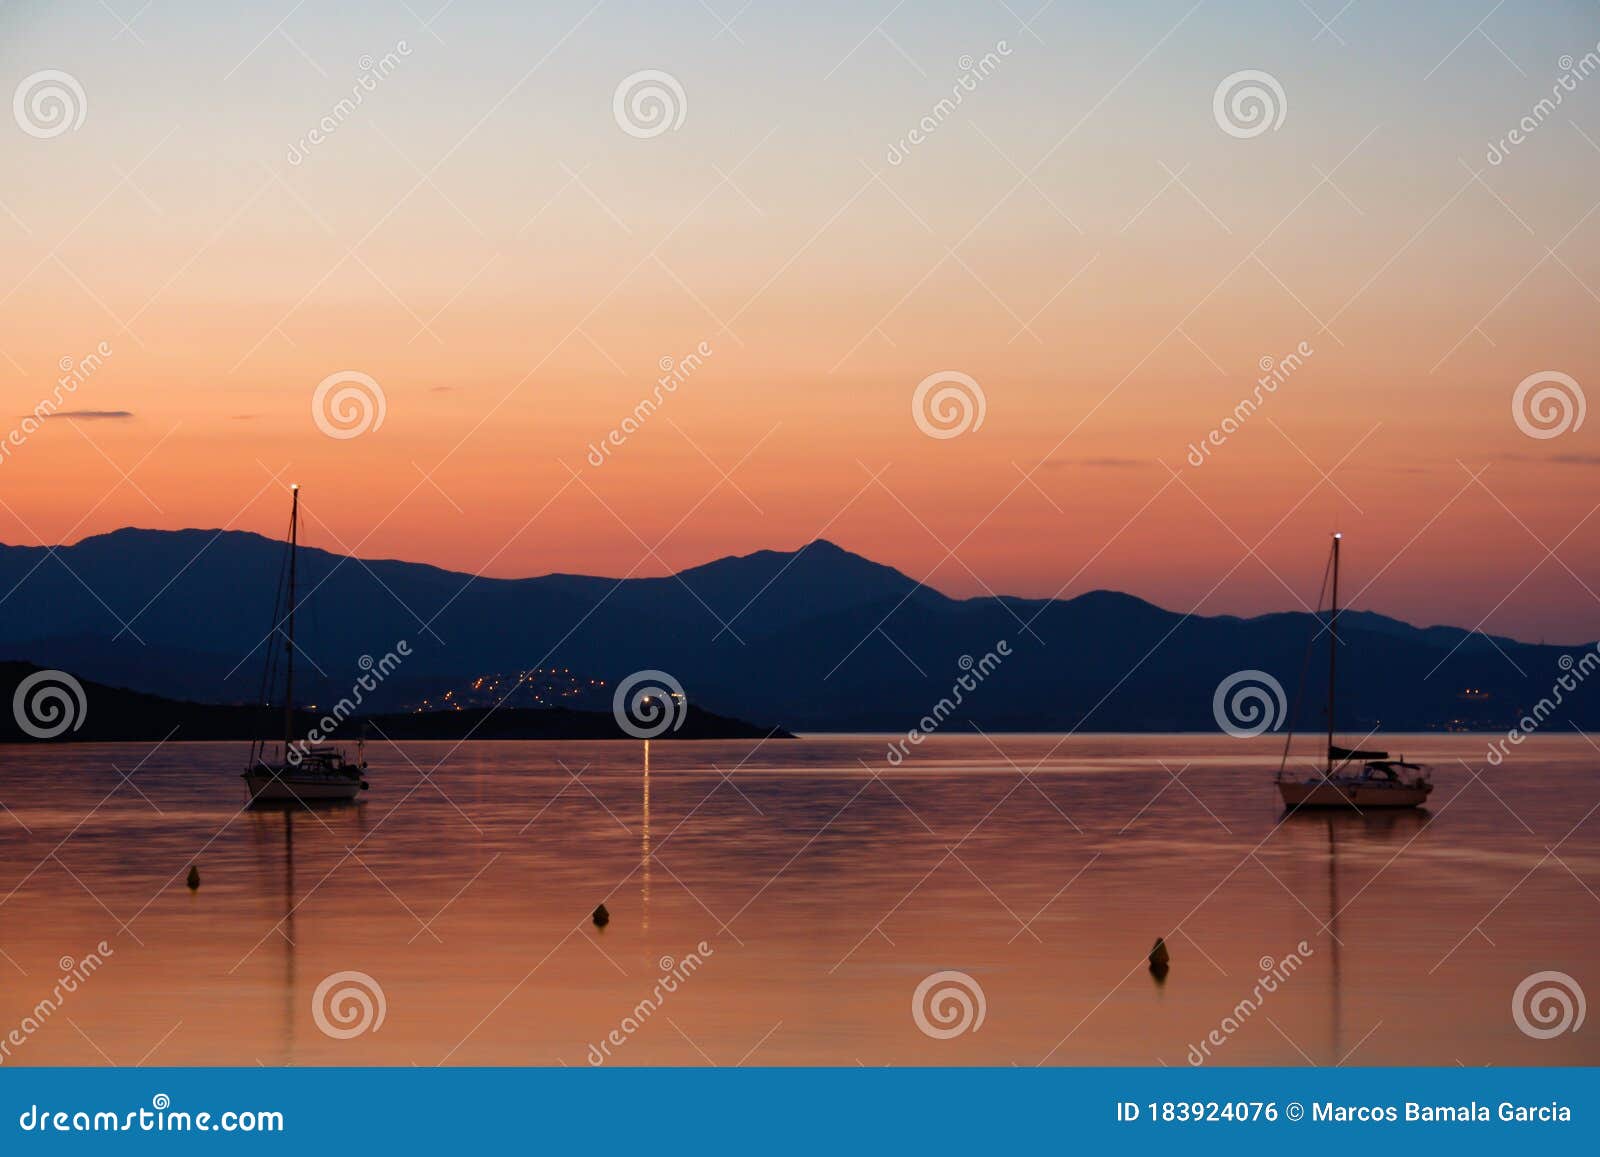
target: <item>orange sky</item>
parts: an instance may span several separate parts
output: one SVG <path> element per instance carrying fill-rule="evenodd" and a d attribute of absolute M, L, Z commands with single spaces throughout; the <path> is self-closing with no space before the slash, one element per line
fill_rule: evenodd
<path fill-rule="evenodd" d="M 1221 14 L 1144 11 L 1085 27 L 1064 12 L 1045 15 L 1036 41 L 1000 8 L 895 23 L 891 46 L 864 13 L 756 13 L 739 19 L 741 41 L 584 5 L 571 11 L 447 13 L 433 35 L 402 10 L 366 6 L 274 34 L 262 15 L 150 11 L 134 45 L 87 7 L 3 17 L 6 84 L 48 67 L 71 72 L 88 98 L 82 126 L 43 140 L 9 123 L 0 170 L 0 382 L 11 427 L 50 393 L 61 360 L 112 349 L 66 406 L 130 416 L 47 421 L 0 462 L 0 541 L 62 543 L 125 525 L 282 530 L 287 480 L 303 484 L 311 544 L 506 576 L 565 571 L 648 574 L 822 535 L 954 593 L 1067 594 L 1113 586 L 1183 611 L 1254 613 L 1314 600 L 1328 530 L 1344 528 L 1357 604 L 1420 622 L 1443 621 L 1565 643 L 1600 636 L 1600 519 L 1594 519 L 1600 418 L 1549 439 L 1526 437 L 1512 419 L 1512 392 L 1529 374 L 1560 370 L 1592 394 L 1599 379 L 1600 80 L 1589 80 L 1497 166 L 1484 154 L 1600 36 L 1593 10 L 1509 15 L 1486 44 L 1445 4 L 1426 19 L 1352 10 L 1335 45 L 1308 21 L 1268 6 L 1242 43 Z M 1288 94 L 1283 125 L 1246 140 L 1220 130 L 1211 100 L 1220 79 L 1242 68 L 1267 68 Z M 611 100 L 621 79 L 645 67 L 670 71 L 686 94 L 682 126 L 645 140 L 621 130 Z M 916 384 L 940 370 L 970 374 L 986 400 L 982 426 L 946 440 L 926 436 L 911 415 Z M 312 421 L 317 383 L 346 369 L 371 376 L 385 397 L 382 427 L 335 440 Z M 652 391 L 660 363 L 704 344 L 713 352 L 600 467 L 585 456 Z M 1186 456 L 1253 390 L 1261 358 L 1279 359 L 1306 342 L 1305 363 L 1198 468 Z M 1009 53 L 901 164 L 885 152 L 954 88 L 963 55 L 980 57 L 1005 39 Z M 409 51 L 332 133 L 292 164 L 288 150 L 352 91 L 362 54 L 380 57 L 404 41 Z"/>

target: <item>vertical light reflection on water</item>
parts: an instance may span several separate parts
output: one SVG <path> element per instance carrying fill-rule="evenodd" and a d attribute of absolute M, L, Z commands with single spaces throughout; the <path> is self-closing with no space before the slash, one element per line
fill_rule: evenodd
<path fill-rule="evenodd" d="M 1335 1063 L 1343 1059 L 1341 1039 L 1342 1007 L 1341 941 L 1339 931 L 1338 867 L 1335 818 L 1331 813 L 1327 818 L 1329 849 L 1329 898 L 1330 914 L 1328 926 L 1331 942 L 1332 1027 L 1331 1032 L 1332 1056 Z"/>
<path fill-rule="evenodd" d="M 284 953 L 285 985 L 285 1034 L 284 1063 L 289 1064 L 294 1055 L 295 1045 L 294 1033 L 296 992 L 295 979 L 295 947 L 293 922 L 295 905 L 294 876 L 293 813 L 286 809 L 282 813 L 284 825 L 284 900 L 285 912 L 282 930 L 285 943 Z"/>
<path fill-rule="evenodd" d="M 641 865 L 642 877 L 641 890 L 642 932 L 647 935 L 649 930 L 651 871 L 650 835 L 651 831 L 649 743 L 647 738 L 644 742 L 643 761 L 643 785 L 641 839 Z"/>
<path fill-rule="evenodd" d="M 250 809 L 253 832 L 261 853 L 260 874 L 263 883 L 271 879 L 271 861 L 275 860 L 276 827 L 281 823 L 283 840 L 281 918 L 275 929 L 283 940 L 282 975 L 282 1005 L 281 1064 L 291 1064 L 295 1053 L 296 953 L 294 918 L 295 912 L 295 891 L 293 813 L 289 807 L 260 807 Z"/>

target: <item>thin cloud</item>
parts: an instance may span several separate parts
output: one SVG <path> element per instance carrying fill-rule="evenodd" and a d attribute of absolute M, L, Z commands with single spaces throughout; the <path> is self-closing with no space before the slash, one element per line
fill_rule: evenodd
<path fill-rule="evenodd" d="M 1045 464 L 1045 469 L 1073 466 L 1096 468 L 1121 469 L 1147 466 L 1152 464 L 1150 460 L 1132 458 L 1110 457 L 1092 457 L 1086 458 L 1053 459 Z"/>
<path fill-rule="evenodd" d="M 1543 456 L 1517 453 L 1506 456 L 1507 460 L 1532 463 L 1585 466 L 1600 466 L 1600 455 L 1588 454 L 1568 453 Z"/>
<path fill-rule="evenodd" d="M 124 410 L 60 410 L 44 416 L 50 418 L 88 421 L 109 420 L 126 420 L 134 417 L 133 412 Z"/>

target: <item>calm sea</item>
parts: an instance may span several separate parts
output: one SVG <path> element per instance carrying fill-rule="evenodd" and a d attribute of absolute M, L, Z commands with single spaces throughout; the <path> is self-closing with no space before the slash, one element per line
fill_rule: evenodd
<path fill-rule="evenodd" d="M 763 742 L 655 742 L 646 773 L 642 743 L 419 743 L 369 748 L 371 790 L 360 805 L 314 812 L 244 811 L 240 744 L 45 746 L 0 748 L 0 1055 L 5 1064 L 841 1064 L 1464 1064 L 1600 1064 L 1600 1024 L 1552 1034 L 1583 991 L 1600 996 L 1600 749 L 1574 734 L 1532 737 L 1500 767 L 1485 768 L 1485 736 L 1390 738 L 1390 748 L 1433 765 L 1437 789 L 1425 813 L 1284 817 L 1271 780 L 1281 740 L 1204 736 L 939 736 L 891 769 L 883 736 Z M 1169 944 L 1171 969 L 1158 981 L 1145 962 L 1157 935 Z M 598 929 L 589 916 L 603 901 L 612 919 Z"/>

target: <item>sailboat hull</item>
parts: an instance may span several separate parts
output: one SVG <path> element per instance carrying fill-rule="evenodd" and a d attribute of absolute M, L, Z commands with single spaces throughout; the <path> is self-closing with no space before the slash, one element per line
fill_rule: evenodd
<path fill-rule="evenodd" d="M 1431 791 L 1431 785 L 1390 785 L 1321 779 L 1299 782 L 1279 781 L 1278 786 L 1286 808 L 1336 808 L 1361 811 L 1391 808 L 1415 808 L 1425 804 Z"/>
<path fill-rule="evenodd" d="M 279 771 L 259 767 L 243 774 L 253 803 L 347 802 L 356 799 L 367 786 L 359 775 L 309 775 L 291 770 Z"/>

